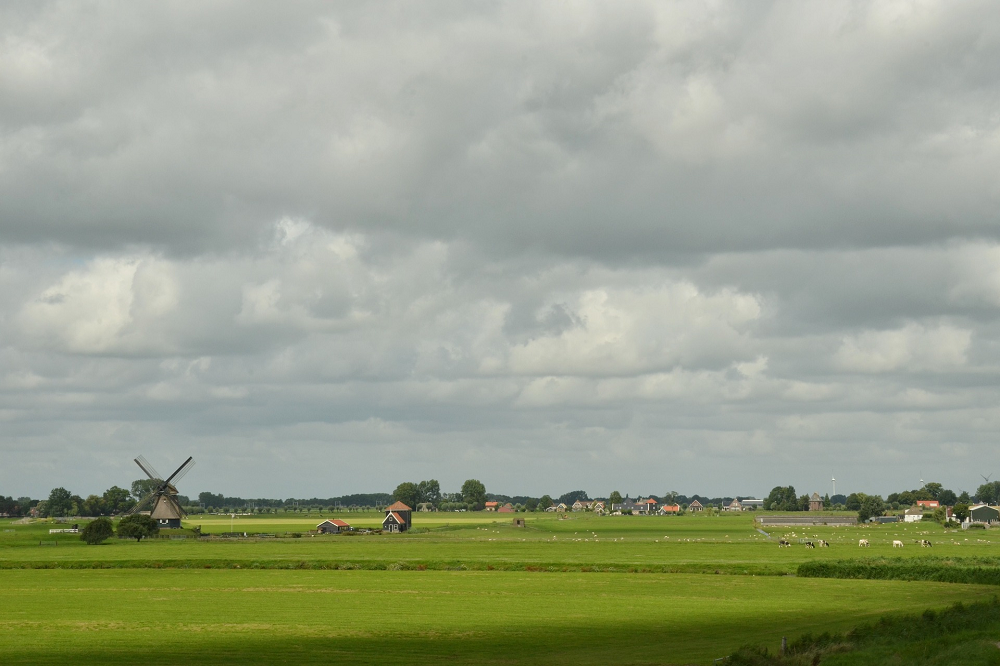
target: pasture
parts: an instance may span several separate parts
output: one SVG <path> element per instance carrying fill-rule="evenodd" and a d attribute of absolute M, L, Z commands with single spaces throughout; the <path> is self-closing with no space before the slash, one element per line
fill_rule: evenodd
<path fill-rule="evenodd" d="M 802 562 L 877 557 L 995 557 L 1000 551 L 997 531 L 946 530 L 935 524 L 779 529 L 766 536 L 756 531 L 749 515 L 660 517 L 527 514 L 528 528 L 511 527 L 509 514 L 414 514 L 414 532 L 400 535 L 309 536 L 306 531 L 322 520 L 317 516 L 204 516 L 185 524 L 211 535 L 231 531 L 278 534 L 302 533 L 302 538 L 115 540 L 89 547 L 72 534 L 47 534 L 51 524 L 4 525 L 0 537 L 0 651 L 9 663 L 128 661 L 141 640 L 144 662 L 347 663 L 436 663 L 445 658 L 458 663 L 708 663 L 746 643 L 778 644 L 780 637 L 843 630 L 886 613 L 909 613 L 992 597 L 997 587 L 918 581 L 799 578 L 793 575 Z M 377 526 L 380 514 L 340 515 L 357 527 Z M 798 539 L 829 540 L 830 548 L 807 549 Z M 929 550 L 913 543 L 920 538 L 933 541 Z M 792 547 L 778 548 L 777 538 L 788 538 Z M 871 548 L 858 548 L 861 537 L 871 541 Z"/>

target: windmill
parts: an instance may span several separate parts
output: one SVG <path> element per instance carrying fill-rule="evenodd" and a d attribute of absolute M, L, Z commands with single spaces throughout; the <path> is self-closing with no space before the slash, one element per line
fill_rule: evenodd
<path fill-rule="evenodd" d="M 158 521 L 161 527 L 170 528 L 180 528 L 182 519 L 185 513 L 176 499 L 178 492 L 174 484 L 188 472 L 194 464 L 193 457 L 190 457 L 165 480 L 148 462 L 141 454 L 134 461 L 150 479 L 156 482 L 155 488 L 139 501 L 126 515 L 131 515 L 136 513 L 151 500 L 154 500 L 150 513 L 150 517 Z"/>

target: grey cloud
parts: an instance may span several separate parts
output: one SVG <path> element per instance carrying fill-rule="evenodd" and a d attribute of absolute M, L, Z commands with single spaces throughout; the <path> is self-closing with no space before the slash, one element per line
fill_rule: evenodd
<path fill-rule="evenodd" d="M 404 475 L 440 478 L 447 488 L 476 475 L 492 489 L 542 493 L 565 489 L 761 493 L 782 482 L 819 489 L 849 459 L 857 490 L 885 492 L 914 484 L 918 467 L 939 469 L 947 485 L 969 488 L 968 461 L 988 456 L 996 426 L 1000 277 L 996 213 L 1000 32 L 993 4 L 640 3 L 627 5 L 443 4 L 89 3 L 41 2 L 0 8 L 0 415 L 0 491 L 39 494 L 88 470 L 97 484 L 122 483 L 135 448 L 172 445 L 197 449 L 205 461 L 190 480 L 228 493 L 317 495 L 393 487 Z M 407 455 L 411 472 L 359 478 L 334 491 L 305 481 L 314 462 L 336 460 L 362 469 L 380 455 Z"/>

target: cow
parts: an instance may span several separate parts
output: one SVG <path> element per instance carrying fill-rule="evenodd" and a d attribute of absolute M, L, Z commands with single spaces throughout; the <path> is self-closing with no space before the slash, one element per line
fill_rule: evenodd
<path fill-rule="evenodd" d="M 825 540 L 820 540 L 819 543 L 819 547 L 829 547 L 829 543 Z"/>
<path fill-rule="evenodd" d="M 811 548 L 815 549 L 815 547 L 816 547 L 814 543 L 810 541 L 808 541 L 805 543 L 805 547 L 807 548 Z"/>
<path fill-rule="evenodd" d="M 895 548 L 903 548 L 904 546 L 903 542 L 899 540 L 894 540 L 892 543 L 892 547 Z"/>
<path fill-rule="evenodd" d="M 919 543 L 921 547 L 932 547 L 931 541 L 927 540 L 920 540 Z"/>
<path fill-rule="evenodd" d="M 859 547 L 869 547 L 870 545 L 868 540 L 866 539 L 862 539 L 860 540 L 859 541 Z"/>
<path fill-rule="evenodd" d="M 789 547 L 791 546 L 790 542 L 784 539 L 780 539 L 779 542 L 779 548 L 784 547 Z"/>

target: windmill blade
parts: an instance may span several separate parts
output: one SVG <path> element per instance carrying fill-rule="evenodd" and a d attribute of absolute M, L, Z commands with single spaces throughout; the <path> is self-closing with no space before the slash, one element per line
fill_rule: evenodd
<path fill-rule="evenodd" d="M 178 481 L 187 473 L 194 464 L 193 457 L 189 457 L 165 482 L 167 484 Z"/>
<path fill-rule="evenodd" d="M 143 505 L 160 492 L 160 488 L 158 488 L 150 492 L 136 503 L 125 515 L 132 515 L 138 512 Z"/>
<path fill-rule="evenodd" d="M 148 462 L 141 454 L 133 461 L 153 480 L 162 481 L 162 477 Z"/>

